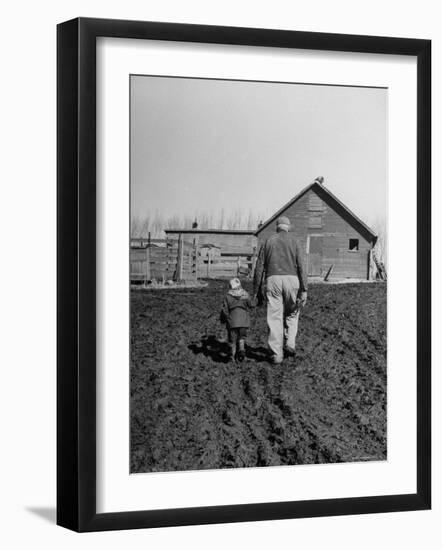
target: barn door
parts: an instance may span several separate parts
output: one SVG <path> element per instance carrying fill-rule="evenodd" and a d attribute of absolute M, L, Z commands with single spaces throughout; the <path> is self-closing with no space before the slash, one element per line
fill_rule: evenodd
<path fill-rule="evenodd" d="M 309 250 L 308 265 L 308 276 L 321 276 L 322 272 L 323 241 L 323 236 L 310 236 Z"/>

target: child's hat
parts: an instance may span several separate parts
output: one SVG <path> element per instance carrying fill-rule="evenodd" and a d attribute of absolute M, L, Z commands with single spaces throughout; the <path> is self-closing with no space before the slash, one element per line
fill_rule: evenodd
<path fill-rule="evenodd" d="M 233 278 L 229 281 L 229 285 L 232 290 L 235 290 L 241 287 L 241 283 L 239 279 L 240 278 Z"/>

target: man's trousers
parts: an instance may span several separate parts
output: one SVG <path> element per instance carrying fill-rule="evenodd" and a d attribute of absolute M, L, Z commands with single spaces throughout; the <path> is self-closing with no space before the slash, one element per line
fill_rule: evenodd
<path fill-rule="evenodd" d="M 297 330 L 298 332 L 299 309 L 296 304 L 299 288 L 299 281 L 297 276 L 291 275 L 275 275 L 267 278 L 266 283 L 267 311 L 267 322 L 269 330 L 268 344 L 270 349 L 274 354 L 275 360 L 279 361 L 283 359 L 283 354 L 284 346 L 293 350 L 295 350 Z"/>

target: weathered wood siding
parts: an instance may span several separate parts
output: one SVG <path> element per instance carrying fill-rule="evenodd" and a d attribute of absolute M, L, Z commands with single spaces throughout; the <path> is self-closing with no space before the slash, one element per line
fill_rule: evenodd
<path fill-rule="evenodd" d="M 372 247 L 369 234 L 360 231 L 347 211 L 343 208 L 333 206 L 327 195 L 310 189 L 281 214 L 289 218 L 292 225 L 291 231 L 295 234 L 303 251 L 306 255 L 306 262 L 308 267 L 310 236 L 322 236 L 322 256 L 320 276 L 324 276 L 332 264 L 333 266 L 331 278 L 368 278 L 369 252 Z M 259 246 L 270 236 L 276 232 L 276 219 L 258 234 Z M 359 250 L 349 250 L 349 239 L 359 239 Z"/>
<path fill-rule="evenodd" d="M 131 282 L 147 282 L 153 279 L 158 280 L 196 280 L 198 276 L 198 249 L 195 243 L 188 243 L 183 241 L 181 245 L 178 240 L 171 240 L 167 241 L 163 240 L 164 246 L 136 246 L 130 248 L 130 276 Z M 156 242 L 161 242 L 157 238 Z"/>
<path fill-rule="evenodd" d="M 194 234 L 183 234 L 181 239 L 174 239 L 170 238 L 161 240 L 156 238 L 155 245 L 143 244 L 149 242 L 149 239 L 132 239 L 132 245 L 130 251 L 130 272 L 131 282 L 141 282 L 146 284 L 154 280 L 158 281 L 181 280 L 195 280 L 199 278 L 230 278 L 238 276 L 243 278 L 252 277 L 255 261 L 255 257 L 249 247 L 246 251 L 242 248 L 243 254 L 233 254 L 230 246 L 230 252 L 222 256 L 219 248 L 200 247 Z M 255 245 L 258 239 L 253 235 L 247 235 L 253 238 L 251 242 Z"/>

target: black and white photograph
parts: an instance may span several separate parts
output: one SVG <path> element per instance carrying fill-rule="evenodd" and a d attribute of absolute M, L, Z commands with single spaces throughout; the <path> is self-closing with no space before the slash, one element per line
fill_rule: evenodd
<path fill-rule="evenodd" d="M 130 320 L 130 474 L 141 473 L 387 461 L 387 316 L 388 228 L 387 210 L 388 170 L 388 88 L 196 78 L 131 74 L 130 81 Z"/>

